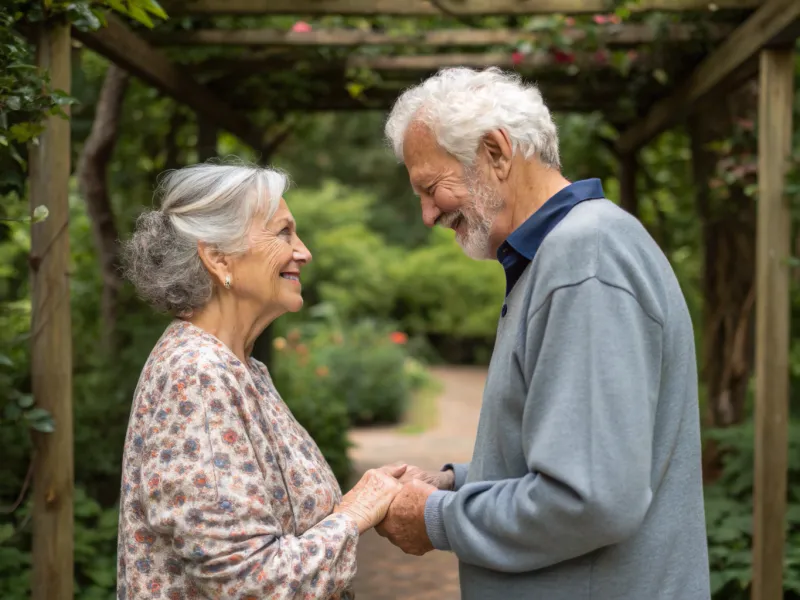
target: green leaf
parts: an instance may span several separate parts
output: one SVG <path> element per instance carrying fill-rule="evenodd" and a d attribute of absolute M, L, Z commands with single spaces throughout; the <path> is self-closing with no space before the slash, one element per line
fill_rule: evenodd
<path fill-rule="evenodd" d="M 149 16 L 143 9 L 138 6 L 134 5 L 130 5 L 128 13 L 130 17 L 141 23 L 147 27 L 151 29 L 154 27 L 154 24 Z"/>
<path fill-rule="evenodd" d="M 51 91 L 51 98 L 56 104 L 61 106 L 77 104 L 79 102 L 77 98 L 71 96 L 67 93 L 62 90 L 56 90 Z"/>
<path fill-rule="evenodd" d="M 34 402 L 33 396 L 29 394 L 22 394 L 17 400 L 18 406 L 24 409 L 29 408 L 33 406 Z"/>
<path fill-rule="evenodd" d="M 665 85 L 668 81 L 668 75 L 664 70 L 659 68 L 659 69 L 654 70 L 653 75 L 654 77 L 660 84 Z"/>
<path fill-rule="evenodd" d="M 127 8 L 125 6 L 120 0 L 106 0 L 106 4 L 114 10 L 121 13 L 128 14 Z"/>
<path fill-rule="evenodd" d="M 29 423 L 32 429 L 45 433 L 52 433 L 55 429 L 55 423 L 51 415 L 47 410 L 40 408 L 33 408 L 25 413 L 25 418 Z"/>
<path fill-rule="evenodd" d="M 46 410 L 42 408 L 37 407 L 30 410 L 25 413 L 25 418 L 30 421 L 35 421 L 46 418 L 50 418 L 50 413 Z"/>
<path fill-rule="evenodd" d="M 30 122 L 23 122 L 12 125 L 9 131 L 11 138 L 15 141 L 21 143 L 25 143 L 36 137 L 44 130 L 44 126 L 42 124 Z"/>
<path fill-rule="evenodd" d="M 161 6 L 156 0 L 144 0 L 144 9 L 162 19 L 166 20 L 169 18 L 167 14 Z"/>
<path fill-rule="evenodd" d="M 346 85 L 346 89 L 352 98 L 357 98 L 361 96 L 365 88 L 363 84 L 355 82 L 351 82 Z"/>
<path fill-rule="evenodd" d="M 51 433 L 55 431 L 55 423 L 52 418 L 48 417 L 49 418 L 43 418 L 31 423 L 31 428 L 37 431 L 44 433 Z"/>
<path fill-rule="evenodd" d="M 800 267 L 800 257 L 792 256 L 785 258 L 785 263 L 790 267 L 797 268 L 795 267 Z"/>
<path fill-rule="evenodd" d="M 7 355 L 1 354 L 0 355 L 0 365 L 5 366 L 13 367 L 14 366 L 13 362 Z"/>
<path fill-rule="evenodd" d="M 1 544 L 9 539 L 14 535 L 15 531 L 14 527 L 10 523 L 5 523 L 0 526 L 0 544 Z"/>

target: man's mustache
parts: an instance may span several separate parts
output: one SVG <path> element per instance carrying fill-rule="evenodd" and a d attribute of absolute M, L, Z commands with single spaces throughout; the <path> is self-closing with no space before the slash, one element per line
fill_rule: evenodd
<path fill-rule="evenodd" d="M 463 216 L 460 211 L 456 211 L 448 213 L 442 214 L 436 221 L 436 225 L 447 228 L 452 228 Z"/>

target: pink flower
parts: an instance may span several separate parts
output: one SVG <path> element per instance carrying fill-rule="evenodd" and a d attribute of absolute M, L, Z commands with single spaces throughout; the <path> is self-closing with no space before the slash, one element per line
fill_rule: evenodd
<path fill-rule="evenodd" d="M 575 19 L 572 17 L 567 17 L 564 22 L 567 27 L 573 27 L 575 24 Z"/>
<path fill-rule="evenodd" d="M 518 65 L 522 63 L 524 56 L 520 51 L 514 51 L 511 56 L 512 60 L 513 65 Z"/>
<path fill-rule="evenodd" d="M 594 23 L 599 24 L 598 25 L 607 23 L 609 21 L 607 16 L 603 15 L 594 15 L 592 18 L 594 22 Z"/>
<path fill-rule="evenodd" d="M 298 33 L 303 33 L 310 32 L 312 29 L 311 25 L 303 21 L 298 21 L 292 26 L 291 31 Z"/>

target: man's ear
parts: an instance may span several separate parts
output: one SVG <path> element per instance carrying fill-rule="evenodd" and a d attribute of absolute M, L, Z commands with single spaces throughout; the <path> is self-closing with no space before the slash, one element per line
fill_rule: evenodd
<path fill-rule="evenodd" d="M 499 180 L 503 181 L 507 179 L 511 168 L 512 154 L 512 144 L 510 138 L 504 130 L 496 129 L 485 134 L 482 139 L 483 145 L 486 150 L 489 161 L 489 167 L 492 169 Z"/>
<path fill-rule="evenodd" d="M 227 276 L 231 275 L 230 262 L 227 256 L 222 253 L 215 247 L 204 242 L 198 242 L 198 253 L 202 263 L 218 284 L 223 285 Z"/>

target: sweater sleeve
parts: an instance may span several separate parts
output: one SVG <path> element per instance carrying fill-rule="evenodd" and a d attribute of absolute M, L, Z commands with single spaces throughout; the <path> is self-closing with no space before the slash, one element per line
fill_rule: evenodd
<path fill-rule="evenodd" d="M 452 470 L 454 474 L 454 490 L 457 491 L 463 486 L 466 481 L 469 469 L 469 463 L 449 463 L 444 465 L 442 469 L 443 471 Z"/>
<path fill-rule="evenodd" d="M 248 598 L 268 598 L 283 600 L 314 597 L 327 598 L 348 587 L 356 571 L 356 547 L 359 534 L 356 522 L 342 514 L 333 514 L 299 536 L 285 532 L 286 515 L 291 513 L 286 485 L 278 463 L 278 448 L 274 448 L 264 457 L 257 457 L 243 423 L 247 417 L 238 383 L 211 364 L 202 374 L 185 368 L 162 388 L 164 396 L 147 437 L 147 446 L 141 470 L 143 503 L 150 526 L 168 540 L 181 560 L 186 574 L 203 597 L 225 600 Z"/>
<path fill-rule="evenodd" d="M 661 368 L 662 326 L 645 313 L 632 294 L 592 278 L 583 283 L 554 290 L 547 303 L 529 318 L 526 336 L 519 358 L 528 386 L 522 417 L 523 443 L 528 472 L 516 479 L 467 483 L 456 492 L 434 492 L 426 503 L 426 526 L 435 548 L 452 551 L 464 562 L 493 570 L 513 573 L 540 569 L 622 541 L 637 531 L 651 503 L 651 447 Z"/>

